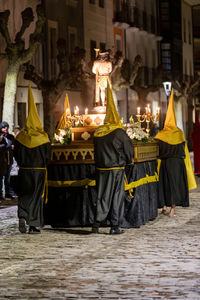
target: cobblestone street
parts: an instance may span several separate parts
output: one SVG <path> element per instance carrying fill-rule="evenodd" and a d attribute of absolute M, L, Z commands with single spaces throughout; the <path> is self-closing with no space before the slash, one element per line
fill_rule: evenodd
<path fill-rule="evenodd" d="M 176 216 L 172 218 L 159 214 L 157 219 L 137 229 L 125 229 L 125 234 L 117 236 L 108 235 L 109 228 L 102 228 L 99 235 L 90 233 L 91 228 L 76 228 L 55 230 L 49 227 L 45 227 L 40 235 L 19 234 L 16 214 L 17 207 L 13 206 L 0 209 L 0 299 L 51 299 L 55 300 L 66 299 L 180 299 L 200 299 L 200 192 L 199 188 L 190 193 L 190 208 L 176 208 Z"/>

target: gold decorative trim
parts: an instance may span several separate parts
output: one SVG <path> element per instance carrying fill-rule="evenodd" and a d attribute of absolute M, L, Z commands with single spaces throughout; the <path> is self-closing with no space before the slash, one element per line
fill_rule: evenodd
<path fill-rule="evenodd" d="M 68 145 L 52 145 L 51 159 L 50 163 L 52 164 L 56 163 L 61 164 L 88 164 L 86 163 L 94 164 L 94 146 L 92 142 L 87 141 L 83 142 L 73 142 Z M 159 147 L 158 143 L 153 141 L 154 142 L 141 143 L 143 142 L 133 143 L 134 153 L 133 162 L 137 163 L 138 162 L 143 162 L 147 161 L 156 160 L 159 154 Z"/>

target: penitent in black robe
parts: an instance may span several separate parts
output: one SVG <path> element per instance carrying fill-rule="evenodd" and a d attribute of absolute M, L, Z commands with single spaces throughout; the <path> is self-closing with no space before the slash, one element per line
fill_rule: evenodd
<path fill-rule="evenodd" d="M 32 148 L 28 148 L 16 141 L 15 145 L 14 154 L 16 160 L 20 168 L 18 176 L 18 194 L 19 198 L 18 203 L 18 218 L 24 218 L 29 226 L 42 227 L 44 224 L 43 210 L 44 200 L 44 195 L 45 179 L 47 175 L 46 170 L 47 161 L 50 157 L 50 143 L 46 143 L 42 145 Z"/>
<path fill-rule="evenodd" d="M 189 207 L 189 193 L 188 186 L 186 169 L 184 160 L 185 156 L 185 142 L 175 145 L 171 145 L 162 141 L 159 141 L 159 157 L 161 161 L 159 176 L 159 188 L 158 207 L 161 208 L 166 205 L 167 206 L 171 206 L 174 204 L 177 206 Z"/>
<path fill-rule="evenodd" d="M 99 137 L 94 138 L 94 146 L 95 162 L 97 170 L 96 172 L 97 192 L 96 214 L 95 219 L 98 224 L 109 219 L 111 226 L 119 226 L 122 220 L 124 211 L 124 181 L 125 171 L 123 168 L 127 164 L 131 164 L 133 157 L 133 147 L 132 143 L 130 139 L 127 135 L 124 130 L 119 128 L 106 135 Z"/>

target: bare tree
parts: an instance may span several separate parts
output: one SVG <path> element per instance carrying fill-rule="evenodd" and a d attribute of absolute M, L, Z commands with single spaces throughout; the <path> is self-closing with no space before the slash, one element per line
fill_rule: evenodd
<path fill-rule="evenodd" d="M 191 81 L 187 80 L 182 81 L 176 78 L 172 80 L 172 84 L 175 90 L 178 91 L 179 94 L 180 95 L 176 96 L 176 101 L 181 101 L 184 99 L 185 99 L 187 104 L 188 110 L 188 121 L 187 132 L 188 142 L 188 146 L 190 150 L 192 149 L 192 145 L 191 134 L 193 130 L 193 117 L 192 119 L 194 106 L 193 104 L 193 100 L 196 95 L 199 95 L 200 81 L 200 77 L 198 74 L 195 79 L 196 80 Z"/>
<path fill-rule="evenodd" d="M 27 8 L 21 13 L 22 19 L 22 25 L 20 31 L 16 34 L 14 42 L 12 42 L 9 32 L 8 27 L 8 22 L 10 14 L 9 10 L 0 13 L 0 31 L 6 43 L 5 53 L 0 53 L 0 59 L 6 59 L 8 63 L 5 85 L 4 92 L 3 115 L 3 120 L 6 120 L 10 125 L 12 127 L 14 123 L 14 108 L 15 100 L 17 85 L 17 79 L 20 68 L 20 66 L 29 61 L 34 54 L 38 46 L 41 42 L 42 36 L 42 30 L 45 20 L 42 9 L 39 4 L 36 8 L 37 16 L 37 20 L 34 32 L 30 35 L 29 42 L 29 46 L 26 50 L 25 43 L 23 39 L 23 35 L 25 31 L 30 25 L 34 19 L 33 12 L 31 8 Z"/>
<path fill-rule="evenodd" d="M 33 82 L 37 85 L 38 89 L 42 91 L 44 110 L 44 128 L 52 140 L 55 129 L 54 114 L 55 106 L 58 101 L 62 95 L 67 89 L 76 88 L 80 86 L 83 80 L 84 76 L 83 67 L 85 54 L 85 50 L 76 47 L 74 53 L 67 55 L 66 48 L 66 43 L 64 39 L 59 39 L 57 42 L 57 52 L 58 50 L 57 60 L 59 67 L 59 74 L 55 79 L 51 80 L 46 79 L 40 75 L 37 74 L 34 67 L 29 63 L 25 64 L 25 71 L 24 78 Z"/>
<path fill-rule="evenodd" d="M 126 59 L 124 59 L 122 55 L 118 52 L 115 56 L 112 62 L 113 64 L 113 69 L 111 75 L 112 85 L 112 89 L 116 92 L 124 88 L 126 88 L 134 85 L 135 80 L 138 74 L 139 70 L 142 66 L 142 60 L 141 56 L 137 55 L 134 60 L 133 64 L 132 64 Z"/>

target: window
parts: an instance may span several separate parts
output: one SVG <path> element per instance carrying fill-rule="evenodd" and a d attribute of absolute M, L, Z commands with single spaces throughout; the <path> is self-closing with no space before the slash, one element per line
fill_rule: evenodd
<path fill-rule="evenodd" d="M 192 62 L 191 61 L 189 62 L 190 68 L 190 76 L 193 77 L 192 66 Z"/>
<path fill-rule="evenodd" d="M 187 75 L 188 74 L 187 69 L 187 60 L 185 60 L 185 75 Z"/>
<path fill-rule="evenodd" d="M 169 19 L 169 3 L 167 2 L 161 2 L 160 11 L 161 25 L 163 29 L 169 29 L 169 24 L 170 26 Z"/>
<path fill-rule="evenodd" d="M 26 119 L 26 103 L 17 103 L 17 114 L 18 118 L 17 123 L 20 127 L 20 128 L 24 128 L 25 127 Z"/>
<path fill-rule="evenodd" d="M 161 48 L 167 50 L 171 48 L 169 43 L 162 43 L 161 46 Z"/>
<path fill-rule="evenodd" d="M 70 32 L 69 39 L 69 43 L 70 53 L 72 53 L 74 51 L 75 47 L 75 34 L 71 33 Z"/>
<path fill-rule="evenodd" d="M 77 45 L 77 29 L 74 27 L 69 26 L 68 29 L 68 33 L 69 49 L 69 53 L 73 53 L 75 48 Z"/>
<path fill-rule="evenodd" d="M 90 42 L 90 48 L 91 60 L 95 60 L 96 56 L 94 48 L 95 50 L 96 46 L 96 41 L 92 40 Z"/>
<path fill-rule="evenodd" d="M 184 18 L 183 23 L 183 39 L 185 43 L 186 41 L 186 22 Z"/>
<path fill-rule="evenodd" d="M 106 49 L 106 44 L 104 43 L 100 43 L 100 48 L 101 52 L 104 52 Z"/>
<path fill-rule="evenodd" d="M 123 30 L 120 28 L 114 27 L 114 48 L 115 52 L 120 51 L 122 54 L 123 56 Z"/>
<path fill-rule="evenodd" d="M 191 24 L 189 20 L 188 25 L 188 39 L 190 45 L 191 43 Z"/>
<path fill-rule="evenodd" d="M 169 43 L 162 43 L 161 46 L 161 54 L 162 64 L 164 69 L 169 71 L 169 69 L 170 71 L 172 67 L 171 64 L 171 47 Z"/>
<path fill-rule="evenodd" d="M 66 0 L 66 5 L 69 6 L 76 8 L 78 3 L 78 0 Z"/>
<path fill-rule="evenodd" d="M 99 7 L 104 8 L 104 0 L 99 0 Z"/>
<path fill-rule="evenodd" d="M 156 53 L 154 49 L 152 51 L 152 68 L 155 68 L 156 66 Z"/>
<path fill-rule="evenodd" d="M 116 51 L 122 51 L 122 44 L 121 39 L 116 39 Z"/>
<path fill-rule="evenodd" d="M 57 35 L 58 37 L 57 31 L 58 33 L 57 26 L 57 22 L 49 20 L 48 21 L 48 75 L 50 80 L 56 79 L 58 71 L 57 60 Z"/>
<path fill-rule="evenodd" d="M 56 78 L 56 29 L 54 28 L 50 28 L 50 56 L 51 72 L 51 78 L 54 79 Z"/>
<path fill-rule="evenodd" d="M 38 73 L 42 73 L 42 67 L 43 69 L 42 62 L 42 45 L 39 45 L 35 52 L 36 53 L 32 56 L 31 63 L 35 68 L 35 69 Z"/>
<path fill-rule="evenodd" d="M 115 0 L 114 3 L 114 11 L 115 13 L 121 11 L 121 5 L 120 0 Z"/>

